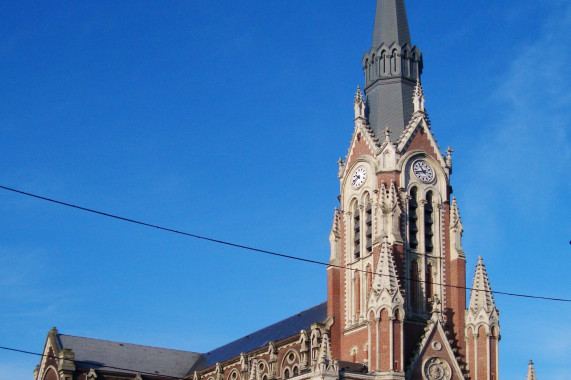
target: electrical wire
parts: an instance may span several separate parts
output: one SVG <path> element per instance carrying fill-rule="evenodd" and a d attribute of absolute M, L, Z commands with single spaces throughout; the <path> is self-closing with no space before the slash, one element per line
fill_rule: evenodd
<path fill-rule="evenodd" d="M 403 276 L 393 276 L 365 270 L 350 268 L 346 266 L 333 264 L 315 260 L 275 252 L 235 243 L 190 233 L 124 217 L 57 200 L 16 189 L 0 185 L 1 189 L 53 203 L 87 212 L 131 223 L 160 230 L 224 245 L 255 252 L 298 261 L 330 267 L 375 275 L 391 277 L 401 281 L 410 281 L 420 283 L 426 283 L 457 289 L 475 291 L 516 297 L 561 302 L 571 302 L 571 299 L 541 296 L 493 290 L 480 289 L 458 285 L 445 284 L 418 279 L 414 279 Z"/>

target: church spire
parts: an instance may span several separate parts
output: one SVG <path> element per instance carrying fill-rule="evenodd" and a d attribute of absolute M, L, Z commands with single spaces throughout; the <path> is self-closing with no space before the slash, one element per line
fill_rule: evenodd
<path fill-rule="evenodd" d="M 422 56 L 420 50 L 412 45 L 408 25 L 404 0 L 377 0 L 373 39 L 371 50 L 365 53 L 362 62 L 365 73 L 366 117 L 375 135 L 380 136 L 387 126 L 391 131 L 391 141 L 396 143 L 414 113 L 413 98 L 415 87 L 420 78 L 422 70 Z"/>
<path fill-rule="evenodd" d="M 407 18 L 404 4 L 404 0 L 377 0 L 372 48 L 377 49 L 383 44 L 390 45 L 395 41 L 400 47 L 406 43 L 409 45 L 411 44 Z"/>

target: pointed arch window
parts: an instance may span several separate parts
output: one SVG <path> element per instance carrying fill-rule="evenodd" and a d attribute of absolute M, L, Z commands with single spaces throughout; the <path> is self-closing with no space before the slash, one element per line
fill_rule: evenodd
<path fill-rule="evenodd" d="M 369 254 L 372 252 L 372 206 L 370 202 L 368 202 L 366 206 L 365 213 L 366 213 L 365 224 L 366 234 L 365 232 L 366 242 L 366 253 Z"/>
<path fill-rule="evenodd" d="M 432 192 L 428 192 L 426 196 L 426 203 L 424 209 L 424 233 L 425 253 L 432 253 L 434 248 L 434 244 L 433 239 L 434 235 L 433 226 L 434 222 L 433 219 L 434 215 L 433 210 L 433 197 Z"/>
<path fill-rule="evenodd" d="M 417 195 L 417 189 L 413 187 L 410 192 L 409 209 L 409 213 L 408 217 L 409 221 L 409 245 L 411 249 L 416 249 L 418 246 L 418 216 L 417 214 L 418 210 Z"/>
<path fill-rule="evenodd" d="M 353 220 L 354 244 L 354 255 L 355 259 L 359 259 L 361 255 L 361 249 L 360 251 L 361 246 L 360 241 L 360 216 L 359 209 L 355 208 Z"/>
<path fill-rule="evenodd" d="M 360 277 L 361 273 L 357 271 L 355 273 L 355 305 L 356 317 L 359 318 L 361 311 L 361 282 Z"/>

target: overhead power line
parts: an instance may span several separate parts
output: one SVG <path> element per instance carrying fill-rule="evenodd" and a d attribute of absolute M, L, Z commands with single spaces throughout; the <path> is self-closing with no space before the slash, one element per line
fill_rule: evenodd
<path fill-rule="evenodd" d="M 418 279 L 413 279 L 402 276 L 391 276 L 371 271 L 351 268 L 345 266 L 332 264 L 326 262 L 299 257 L 253 247 L 208 237 L 190 233 L 175 229 L 165 227 L 124 217 L 109 213 L 96 210 L 46 197 L 16 189 L 0 185 L 1 189 L 53 203 L 91 213 L 135 224 L 177 234 L 237 248 L 303 262 L 359 272 L 383 276 L 393 277 L 399 280 L 406 280 L 421 283 L 429 283 L 446 287 L 474 291 L 490 293 L 516 297 L 553 301 L 562 302 L 571 302 L 571 299 L 532 295 L 510 292 L 481 289 L 474 288 L 458 285 L 445 284 Z"/>

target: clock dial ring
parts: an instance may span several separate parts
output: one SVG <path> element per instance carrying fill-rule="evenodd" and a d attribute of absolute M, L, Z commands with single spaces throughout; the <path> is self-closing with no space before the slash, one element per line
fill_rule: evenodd
<path fill-rule="evenodd" d="M 426 161 L 420 159 L 415 161 L 412 165 L 412 170 L 417 178 L 424 182 L 431 182 L 434 178 L 434 171 Z"/>
<path fill-rule="evenodd" d="M 367 172 L 364 166 L 359 166 L 353 173 L 351 180 L 351 184 L 355 189 L 361 187 L 364 183 L 366 179 L 367 175 Z"/>

